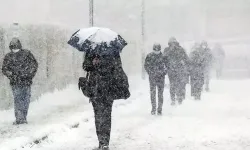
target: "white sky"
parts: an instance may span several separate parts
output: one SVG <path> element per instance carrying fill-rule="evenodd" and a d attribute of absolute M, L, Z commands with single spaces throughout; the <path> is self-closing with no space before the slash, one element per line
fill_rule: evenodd
<path fill-rule="evenodd" d="M 166 41 L 169 37 L 174 35 L 185 40 L 196 39 L 203 37 L 220 38 L 250 35 L 250 0 L 146 0 L 146 30 L 147 40 L 152 41 L 157 38 L 161 42 Z M 9 23 L 17 22 L 22 23 L 44 23 L 59 24 L 78 28 L 81 27 L 87 27 L 89 19 L 88 16 L 88 0 L 0 0 L 0 22 Z M 126 34 L 132 38 L 139 39 L 140 31 L 140 8 L 141 0 L 95 0 L 95 22 L 97 26 L 105 26 Z M 205 19 L 204 14 L 207 8 L 208 11 L 207 20 Z"/>

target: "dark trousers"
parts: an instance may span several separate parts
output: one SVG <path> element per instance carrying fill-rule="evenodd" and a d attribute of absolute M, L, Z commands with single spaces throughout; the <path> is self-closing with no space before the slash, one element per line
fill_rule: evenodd
<path fill-rule="evenodd" d="M 186 81 L 183 76 L 183 80 L 182 78 L 178 78 L 178 76 L 177 75 L 173 75 L 169 74 L 170 89 L 170 93 L 171 99 L 173 102 L 177 99 L 180 103 L 181 102 L 185 99 L 186 91 Z"/>
<path fill-rule="evenodd" d="M 99 145 L 109 145 L 111 130 L 111 117 L 113 101 L 109 100 L 106 98 L 97 98 L 93 100 L 91 100 L 93 106 L 95 119 L 96 133 L 99 141 Z"/>
<path fill-rule="evenodd" d="M 151 77 L 149 78 L 150 84 L 150 92 L 151 98 L 152 110 L 153 112 L 156 111 L 156 88 L 158 91 L 158 106 L 157 111 L 160 112 L 162 111 L 163 101 L 164 83 L 165 85 L 165 77 Z"/>
<path fill-rule="evenodd" d="M 205 86 L 205 90 L 208 91 L 209 91 L 210 80 L 211 76 L 210 78 L 210 72 L 209 71 L 205 71 L 204 76 Z"/>
<path fill-rule="evenodd" d="M 201 99 L 201 95 L 202 89 L 204 82 L 204 78 L 200 77 L 200 78 L 191 77 L 191 96 L 193 96 L 196 100 L 200 100 Z"/>
<path fill-rule="evenodd" d="M 20 86 L 12 86 L 12 90 L 14 98 L 14 103 L 15 117 L 17 122 L 26 121 L 27 121 L 27 116 L 30 102 L 31 92 L 31 87 L 29 86 L 22 87 Z"/>

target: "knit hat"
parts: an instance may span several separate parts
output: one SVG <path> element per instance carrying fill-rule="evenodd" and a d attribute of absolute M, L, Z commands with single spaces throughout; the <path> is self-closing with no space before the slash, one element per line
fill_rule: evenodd
<path fill-rule="evenodd" d="M 156 51 L 161 51 L 161 45 L 157 43 L 156 42 L 153 46 L 153 50 Z"/>
<path fill-rule="evenodd" d="M 171 37 L 169 40 L 169 43 L 173 43 L 177 42 L 176 38 L 175 37 Z"/>
<path fill-rule="evenodd" d="M 22 45 L 19 39 L 17 38 L 13 38 L 10 43 L 9 46 L 10 50 L 17 49 L 22 49 Z"/>

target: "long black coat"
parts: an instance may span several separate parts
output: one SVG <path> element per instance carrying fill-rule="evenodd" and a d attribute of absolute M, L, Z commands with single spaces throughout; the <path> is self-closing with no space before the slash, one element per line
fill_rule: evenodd
<path fill-rule="evenodd" d="M 32 84 L 32 80 L 34 77 L 36 73 L 38 68 L 38 64 L 35 58 L 31 52 L 30 51 L 21 49 L 20 51 L 16 53 L 12 52 L 8 53 L 5 57 L 3 63 L 2 69 L 2 73 L 9 78 L 10 82 L 11 85 L 24 86 L 29 86 Z"/>
<path fill-rule="evenodd" d="M 200 87 L 202 87 L 204 83 L 204 74 L 206 67 L 205 69 L 206 65 L 206 58 L 205 58 L 206 56 L 203 51 L 202 51 L 198 49 L 194 50 L 194 51 L 190 53 L 190 71 L 191 81 L 192 83 L 190 84 L 195 84 Z"/>
<path fill-rule="evenodd" d="M 181 46 L 177 45 L 176 46 L 168 47 L 164 50 L 164 61 L 168 71 L 169 79 L 171 80 L 172 78 L 178 81 L 175 82 L 187 83 L 188 81 L 188 77 L 189 73 L 188 69 L 189 63 L 189 59 L 185 51 Z"/>
<path fill-rule="evenodd" d="M 83 63 L 83 69 L 88 72 L 90 73 L 89 79 L 92 89 L 94 92 L 94 97 L 99 98 L 105 98 L 110 100 L 125 99 L 129 98 L 130 96 L 128 78 L 123 69 L 121 59 L 119 54 L 110 55 L 106 56 L 100 56 L 90 53 L 85 54 L 85 59 Z M 94 58 L 97 58 L 99 62 L 96 66 L 93 63 Z"/>
<path fill-rule="evenodd" d="M 213 60 L 214 59 L 213 56 L 212 52 L 210 48 L 204 48 L 206 49 L 201 48 L 200 50 L 204 58 L 205 68 L 205 73 L 208 74 L 209 74 L 210 71 L 212 66 Z"/>

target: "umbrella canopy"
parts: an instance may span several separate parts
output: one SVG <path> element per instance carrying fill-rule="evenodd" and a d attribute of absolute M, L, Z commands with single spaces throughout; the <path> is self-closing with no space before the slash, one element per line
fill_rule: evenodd
<path fill-rule="evenodd" d="M 97 51 L 95 52 L 108 54 L 114 52 L 121 52 L 123 48 L 127 45 L 127 42 L 117 33 L 107 28 L 92 27 L 90 28 L 80 29 L 73 34 L 68 42 L 68 44 L 80 51 L 86 52 L 90 52 L 95 50 Z"/>

